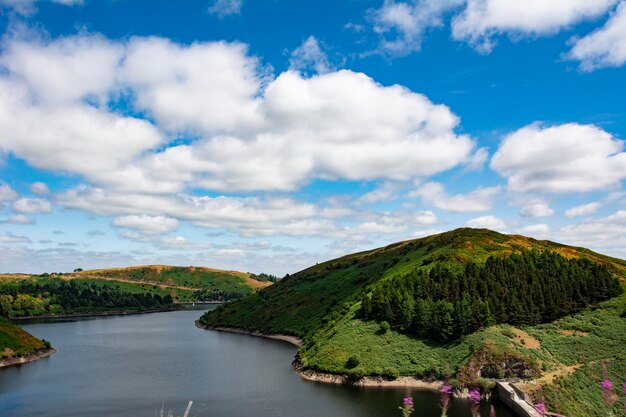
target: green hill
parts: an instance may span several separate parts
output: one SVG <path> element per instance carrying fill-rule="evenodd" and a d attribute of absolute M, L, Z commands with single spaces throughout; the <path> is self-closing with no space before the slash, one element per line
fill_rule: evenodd
<path fill-rule="evenodd" d="M 50 346 L 48 342 L 36 338 L 4 318 L 0 316 L 0 367 L 5 366 L 11 362 L 18 358 L 23 358 L 35 354 L 49 350 Z"/>
<path fill-rule="evenodd" d="M 240 298 L 272 283 L 253 279 L 251 274 L 232 271 L 225 271 L 200 267 L 181 267 L 153 265 L 145 266 L 85 271 L 63 274 L 59 273 L 35 275 L 13 274 L 0 275 L 0 306 L 12 317 L 20 317 L 55 314 L 96 313 L 111 311 L 138 311 L 168 309 L 172 308 L 175 301 L 227 301 Z"/>
<path fill-rule="evenodd" d="M 601 416 L 600 390 L 592 394 L 577 392 L 582 380 L 599 379 L 600 363 L 605 362 L 611 373 L 622 376 L 626 370 L 626 321 L 623 317 L 626 306 L 626 298 L 618 281 L 626 282 L 626 262 L 579 248 L 481 229 L 465 228 L 351 255 L 319 264 L 287 277 L 277 284 L 201 317 L 200 322 L 208 327 L 235 327 L 267 333 L 283 333 L 302 337 L 307 345 L 298 353 L 298 362 L 304 369 L 352 375 L 355 379 L 365 375 L 380 375 L 393 378 L 399 375 L 411 375 L 424 378 L 454 377 L 457 384 L 473 384 L 478 373 L 486 377 L 521 377 L 540 381 L 529 388 L 542 387 L 549 404 L 570 416 Z M 587 397 L 584 403 L 577 401 L 576 395 Z"/>

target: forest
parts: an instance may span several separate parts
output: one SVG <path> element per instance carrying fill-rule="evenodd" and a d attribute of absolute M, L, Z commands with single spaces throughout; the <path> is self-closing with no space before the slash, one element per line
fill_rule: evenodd
<path fill-rule="evenodd" d="M 376 285 L 371 292 L 362 297 L 360 313 L 361 318 L 381 322 L 381 332 L 388 326 L 399 331 L 443 342 L 451 341 L 480 329 L 494 324 L 531 325 L 550 322 L 621 294 L 622 289 L 618 281 L 606 266 L 584 259 L 567 259 L 553 252 L 528 251 L 506 257 L 492 255 L 483 266 L 468 262 L 461 273 L 438 265 L 429 270 L 415 268 L 412 272 L 383 281 Z"/>
<path fill-rule="evenodd" d="M 111 285 L 100 286 L 93 284 L 70 281 L 55 280 L 44 282 L 23 281 L 0 285 L 0 314 L 11 317 L 22 317 L 49 314 L 60 314 L 117 310 L 133 310 L 137 311 L 163 308 L 174 304 L 171 295 L 161 296 L 157 294 L 123 292 L 118 287 Z"/>

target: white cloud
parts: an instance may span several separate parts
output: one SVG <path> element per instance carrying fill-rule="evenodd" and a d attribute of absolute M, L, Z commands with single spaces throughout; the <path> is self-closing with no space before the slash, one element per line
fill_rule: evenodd
<path fill-rule="evenodd" d="M 623 65 L 626 61 L 626 2 L 622 1 L 610 18 L 603 27 L 580 39 L 576 39 L 572 48 L 566 56 L 568 59 L 580 61 L 580 66 L 583 71 L 592 71 L 599 68 L 608 67 L 615 67 Z"/>
<path fill-rule="evenodd" d="M 91 35 L 44 41 L 30 36 L 29 40 L 9 39 L 0 61 L 5 70 L 0 77 L 0 130 L 12 134 L 0 136 L 0 151 L 12 153 L 38 168 L 76 173 L 85 176 L 91 183 L 105 188 L 156 193 L 180 192 L 188 186 L 227 191 L 266 190 L 292 190 L 315 178 L 359 180 L 387 179 L 401 180 L 430 175 L 449 169 L 467 160 L 475 145 L 468 136 L 454 134 L 459 120 L 446 106 L 433 104 L 424 96 L 397 85 L 385 87 L 363 74 L 346 71 L 338 71 L 307 78 L 291 70 L 271 79 L 263 74 L 257 59 L 248 56 L 245 45 L 211 42 L 183 46 L 162 38 L 134 38 L 126 42 L 115 42 Z M 107 100 L 121 95 L 137 110 L 149 114 L 156 122 L 119 115 L 106 107 Z M 169 147 L 163 145 L 181 132 L 197 140 Z M 44 66 L 52 71 L 36 71 Z"/>
<path fill-rule="evenodd" d="M 128 45 L 123 66 L 119 78 L 131 88 L 136 98 L 136 106 L 152 115 L 160 126 L 169 131 L 213 134 L 241 130 L 245 131 L 260 122 L 255 114 L 258 103 L 257 96 L 263 80 L 259 76 L 258 60 L 247 55 L 247 46 L 237 43 L 215 42 L 195 43 L 188 46 L 178 44 L 163 38 L 133 38 Z"/>
<path fill-rule="evenodd" d="M 8 184 L 0 182 L 0 202 L 14 201 L 14 200 L 18 198 L 18 195 Z"/>
<path fill-rule="evenodd" d="M 391 182 L 385 182 L 378 186 L 373 190 L 365 194 L 358 198 L 355 202 L 357 205 L 364 204 L 371 204 L 375 203 L 388 201 L 392 201 L 398 198 L 399 185 Z"/>
<path fill-rule="evenodd" d="M 46 200 L 38 198 L 21 198 L 12 203 L 12 209 L 18 212 L 30 214 L 43 213 L 50 213 L 52 210 L 52 206 L 50 202 Z"/>
<path fill-rule="evenodd" d="M 508 178 L 508 189 L 515 192 L 529 192 L 533 191 L 561 193 L 572 192 L 583 192 L 608 188 L 617 184 L 626 176 L 626 154 L 623 150 L 624 143 L 603 130 L 593 125 L 567 124 L 545 127 L 535 123 L 513 132 L 504 139 L 491 161 L 491 167 L 502 175 Z"/>
<path fill-rule="evenodd" d="M 322 49 L 317 39 L 313 36 L 309 36 L 301 45 L 292 52 L 289 62 L 290 64 L 290 69 L 298 72 L 309 73 L 311 72 L 321 74 L 327 73 L 334 70 L 326 54 Z"/>
<path fill-rule="evenodd" d="M 545 217 L 552 216 L 555 212 L 546 202 L 540 201 L 536 201 L 538 202 L 533 202 L 526 205 L 521 209 L 520 214 L 525 217 L 530 217 L 534 218 L 539 217 Z"/>
<path fill-rule="evenodd" d="M 34 182 L 29 187 L 32 193 L 36 195 L 45 195 L 49 193 L 50 192 L 49 188 L 46 183 L 40 182 Z"/>
<path fill-rule="evenodd" d="M 384 4 L 378 9 L 371 11 L 371 17 L 373 24 L 373 30 L 383 36 L 378 51 L 386 54 L 400 56 L 421 49 L 422 40 L 428 30 L 443 26 L 443 16 L 449 11 L 463 4 L 465 0 L 417 0 L 412 3 L 385 0 Z"/>
<path fill-rule="evenodd" d="M 443 184 L 435 182 L 430 182 L 425 184 L 410 195 L 415 196 L 420 196 L 425 203 L 449 212 L 467 212 L 486 211 L 491 209 L 493 205 L 493 201 L 500 191 L 501 186 L 478 188 L 466 194 L 458 194 L 451 196 L 446 193 Z"/>
<path fill-rule="evenodd" d="M 606 253 L 623 258 L 626 256 L 626 210 L 619 210 L 613 214 L 603 218 L 595 219 L 587 219 L 577 224 L 566 226 L 553 233 L 555 238 L 573 245 L 591 248 Z"/>
<path fill-rule="evenodd" d="M 163 216 L 133 215 L 115 217 L 112 223 L 114 226 L 128 228 L 138 230 L 144 233 L 153 234 L 157 234 L 169 232 L 178 228 L 178 222 L 176 219 Z"/>
<path fill-rule="evenodd" d="M 36 224 L 35 220 L 26 216 L 21 214 L 17 214 L 17 215 L 10 216 L 10 217 L 4 220 L 0 221 L 0 223 L 19 224 L 19 225 Z"/>
<path fill-rule="evenodd" d="M 208 13 L 217 15 L 220 19 L 231 15 L 237 15 L 241 13 L 241 9 L 243 5 L 243 0 L 215 0 L 212 6 L 207 9 Z"/>
<path fill-rule="evenodd" d="M 598 202 L 592 202 L 592 203 L 576 206 L 569 209 L 565 211 L 565 216 L 569 218 L 580 216 L 583 216 L 595 213 L 598 209 L 602 207 L 602 203 Z"/>
<path fill-rule="evenodd" d="M 404 180 L 416 176 L 425 176 L 446 170 L 462 162 L 475 146 L 470 138 L 453 132 L 458 122 L 457 117 L 445 106 L 433 104 L 425 97 L 399 86 L 383 87 L 364 74 L 342 71 L 306 78 L 297 73 L 290 71 L 282 74 L 267 86 L 264 98 L 259 110 L 265 120 L 264 127 L 250 134 L 214 136 L 187 146 L 172 147 L 145 163 L 154 170 L 181 171 L 195 174 L 195 185 L 218 190 L 292 190 L 313 178 L 358 180 L 389 179 Z"/>
<path fill-rule="evenodd" d="M 453 19 L 452 28 L 453 38 L 457 40 L 465 40 L 482 52 L 490 52 L 494 46 L 497 35 L 508 34 L 514 37 L 552 35 L 563 29 L 585 20 L 597 18 L 607 13 L 618 0 L 560 0 L 556 1 L 536 0 L 517 1 L 503 0 L 468 0 L 465 9 Z"/>
<path fill-rule="evenodd" d="M 8 232 L 3 235 L 0 235 L 0 243 L 29 243 L 32 241 L 27 237 L 13 234 L 13 233 Z"/>
<path fill-rule="evenodd" d="M 515 232 L 522 235 L 537 238 L 543 238 L 547 237 L 550 231 L 550 227 L 546 224 L 533 224 L 535 225 L 530 225 L 517 229 Z"/>
<path fill-rule="evenodd" d="M 176 236 L 174 237 L 164 237 L 159 240 L 156 244 L 160 249 L 175 250 L 205 250 L 211 248 L 212 245 L 210 243 L 202 242 L 192 242 L 188 241 L 185 237 L 181 236 Z"/>
<path fill-rule="evenodd" d="M 485 228 L 502 232 L 506 227 L 505 221 L 499 218 L 492 215 L 487 215 L 489 216 L 484 216 L 470 219 L 464 224 L 468 227 L 477 228 Z"/>
<path fill-rule="evenodd" d="M 244 236 L 286 235 L 305 236 L 331 236 L 337 232 L 337 226 L 327 220 L 319 218 L 320 210 L 312 204 L 298 202 L 289 198 L 225 197 L 201 197 L 183 194 L 172 196 L 112 192 L 101 189 L 86 187 L 80 187 L 58 194 L 57 202 L 64 207 L 84 210 L 91 213 L 105 215 L 132 214 L 154 216 L 165 216 L 192 223 L 197 226 L 211 228 L 227 228 L 234 232 Z"/>
<path fill-rule="evenodd" d="M 355 237 L 351 235 L 362 236 L 368 236 L 372 234 L 402 234 L 413 228 L 436 224 L 438 220 L 435 214 L 432 211 L 398 212 L 370 214 L 368 219 L 347 231 L 349 240 Z"/>
<path fill-rule="evenodd" d="M 21 15 L 27 16 L 32 14 L 36 12 L 35 1 L 43 1 L 41 0 L 0 0 L 0 10 L 2 6 L 12 9 L 15 12 Z M 77 5 L 82 5 L 84 2 L 84 0 L 43 0 L 68 6 Z"/>
<path fill-rule="evenodd" d="M 476 150 L 476 151 L 466 163 L 467 170 L 472 171 L 478 171 L 482 169 L 489 156 L 488 148 L 483 147 Z"/>

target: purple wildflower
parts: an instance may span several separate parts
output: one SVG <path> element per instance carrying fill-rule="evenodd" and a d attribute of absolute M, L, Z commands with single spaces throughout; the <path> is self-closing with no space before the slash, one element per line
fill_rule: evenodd
<path fill-rule="evenodd" d="M 404 397 L 403 401 L 403 405 L 399 408 L 402 412 L 403 417 L 409 417 L 412 413 L 414 408 L 413 404 L 413 398 L 409 395 L 408 394 Z"/>
<path fill-rule="evenodd" d="M 546 407 L 544 402 L 543 401 L 534 405 L 535 409 L 543 416 L 547 412 Z"/>
<path fill-rule="evenodd" d="M 600 385 L 601 385 L 602 390 L 609 390 L 609 391 L 613 390 L 614 386 L 612 381 L 608 379 L 606 379 L 602 381 Z"/>
<path fill-rule="evenodd" d="M 479 388 L 475 387 L 471 388 L 469 394 L 471 413 L 472 411 L 472 416 L 479 416 L 480 414 L 479 408 L 481 400 L 481 394 Z"/>
<path fill-rule="evenodd" d="M 603 379 L 600 384 L 602 392 L 602 397 L 606 407 L 608 415 L 612 415 L 612 409 L 614 404 L 618 399 L 618 398 L 614 391 L 614 386 L 613 382 L 609 378 L 608 371 L 605 363 L 602 363 L 602 369 Z"/>
<path fill-rule="evenodd" d="M 444 383 L 440 389 L 441 396 L 440 401 L 440 403 L 442 411 L 442 417 L 446 417 L 447 416 L 447 412 L 449 408 L 450 399 L 453 392 L 453 388 L 450 384 Z"/>

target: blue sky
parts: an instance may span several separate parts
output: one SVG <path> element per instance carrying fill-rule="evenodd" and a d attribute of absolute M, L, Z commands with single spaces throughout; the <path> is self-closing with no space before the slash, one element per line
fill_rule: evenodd
<path fill-rule="evenodd" d="M 586 247 L 626 259 L 626 154 L 623 147 L 626 136 L 626 1 L 615 0 L 509 1 L 500 0 L 328 1 L 262 0 L 172 1 L 114 0 L 0 0 L 0 272 L 47 272 L 153 263 L 208 266 L 282 275 L 343 254 L 465 226 L 483 227 Z"/>

